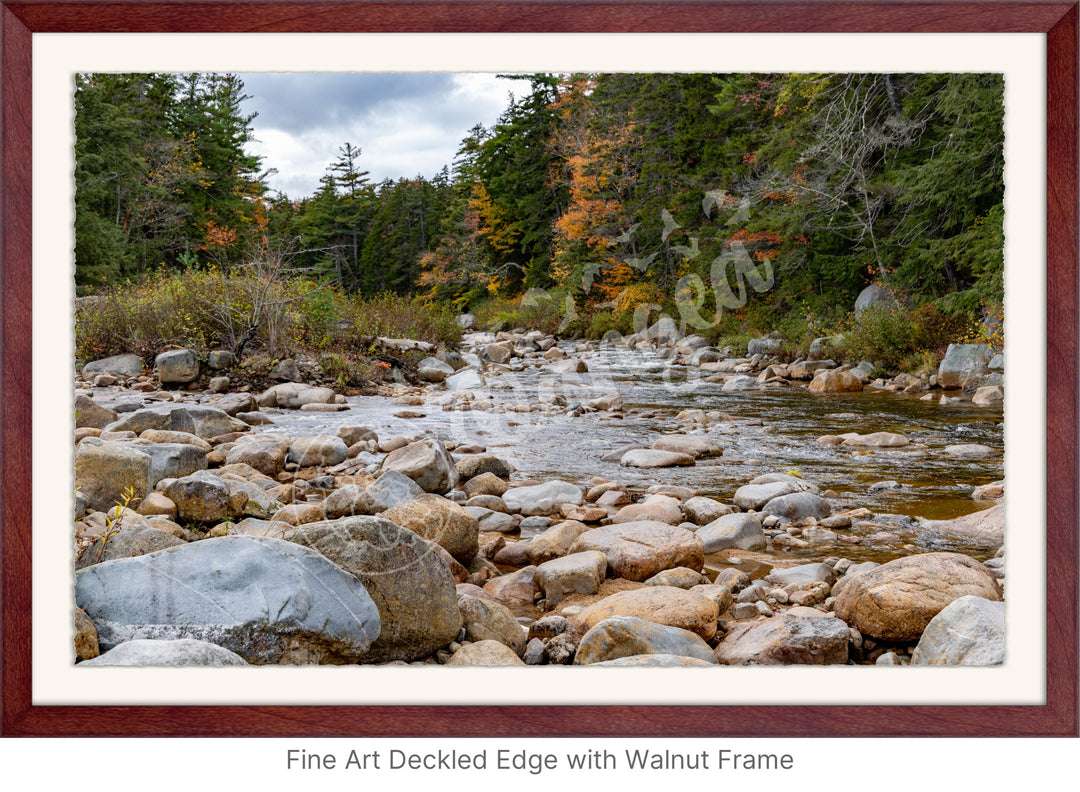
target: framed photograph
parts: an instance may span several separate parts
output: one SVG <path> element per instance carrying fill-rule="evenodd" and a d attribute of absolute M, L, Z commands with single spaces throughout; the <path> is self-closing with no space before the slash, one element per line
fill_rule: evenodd
<path fill-rule="evenodd" d="M 0 733 L 6 736 L 561 737 L 1077 736 L 1077 2 L 0 2 L 0 363 L 5 391 L 0 409 Z M 401 422 L 431 417 L 413 410 L 433 406 L 450 429 L 457 466 L 442 440 L 432 441 L 435 463 L 447 458 L 454 482 L 428 483 L 408 467 L 387 468 L 397 450 L 385 437 L 337 433 L 330 455 L 316 464 L 298 442 L 283 445 L 269 477 L 229 456 L 242 444 L 226 428 L 181 440 L 179 424 L 164 426 L 151 442 L 205 447 L 215 464 L 245 468 L 224 491 L 222 513 L 155 524 L 174 545 L 227 536 L 226 544 L 294 553 L 289 568 L 322 564 L 318 586 L 335 575 L 379 616 L 359 580 L 302 544 L 305 525 L 320 525 L 300 513 L 309 500 L 329 519 L 328 499 L 366 486 L 387 469 L 443 504 L 454 495 L 485 548 L 457 551 L 447 540 L 453 520 L 440 512 L 438 536 L 429 537 L 455 579 L 451 608 L 488 608 L 492 585 L 508 569 L 536 566 L 570 553 L 598 555 L 628 592 L 703 587 L 693 599 L 716 605 L 706 635 L 692 635 L 709 658 L 687 663 L 685 654 L 671 665 L 587 669 L 562 663 L 578 646 L 533 637 L 533 669 L 464 661 L 459 668 L 442 667 L 484 643 L 487 628 L 465 633 L 457 625 L 423 652 L 396 653 L 383 642 L 382 664 L 358 665 L 337 636 L 323 644 L 252 638 L 237 652 L 258 668 L 80 667 L 72 653 L 72 493 L 77 489 L 76 553 L 96 552 L 100 562 L 125 516 L 116 493 L 85 506 L 86 480 L 75 481 L 73 374 L 80 398 L 117 378 L 71 367 L 76 362 L 73 300 L 169 262 L 175 287 L 199 292 L 223 328 L 210 347 L 227 349 L 236 364 L 263 359 L 245 396 L 301 382 L 266 337 L 268 322 L 288 327 L 325 352 L 316 362 L 323 382 L 351 398 L 380 398 L 380 412 Z M 547 218 L 553 253 L 548 281 L 521 262 L 522 227 L 535 211 L 497 229 L 521 187 L 500 185 L 495 174 L 514 159 L 483 149 L 514 116 L 478 120 L 454 173 L 485 167 L 485 181 L 459 202 L 467 230 L 457 237 L 441 224 L 442 245 L 427 244 L 425 201 L 451 201 L 451 172 L 410 178 L 428 165 L 406 159 L 397 175 L 377 172 L 369 182 L 366 140 L 341 139 L 321 180 L 307 185 L 277 177 L 278 199 L 243 193 L 239 182 L 218 196 L 208 149 L 190 137 L 146 141 L 158 163 L 144 182 L 147 202 L 199 194 L 181 208 L 156 208 L 130 255 L 115 230 L 136 223 L 120 207 L 121 174 L 99 170 L 93 182 L 108 210 L 75 204 L 91 166 L 86 142 L 121 143 L 109 104 L 126 90 L 182 97 L 168 107 L 178 117 L 209 95 L 240 123 L 250 111 L 243 84 L 279 104 L 299 130 L 302 116 L 331 115 L 353 102 L 420 96 L 402 108 L 403 124 L 382 135 L 416 138 L 465 83 L 490 86 L 495 74 L 524 78 L 505 81 L 514 108 L 526 108 L 524 96 L 544 98 L 545 111 L 561 118 L 561 139 L 547 139 L 566 181 L 563 214 Z M 891 369 L 837 364 L 776 335 L 761 334 L 752 315 L 717 331 L 724 308 L 740 310 L 776 283 L 776 271 L 816 272 L 807 285 L 770 304 L 796 315 L 805 334 L 841 283 L 907 283 L 914 292 L 923 278 L 993 281 L 1002 300 L 989 291 L 966 293 L 979 328 L 952 328 L 957 339 L 988 351 L 969 379 L 945 384 L 934 341 L 907 350 Z M 367 332 L 341 312 L 336 294 L 422 291 L 464 312 L 485 296 L 514 291 L 516 305 L 551 312 L 553 326 L 579 338 L 611 341 L 652 356 L 648 365 L 603 356 L 605 347 L 582 340 L 597 381 L 656 388 L 624 412 L 618 395 L 588 387 L 524 405 L 428 385 L 421 399 L 392 376 L 402 370 L 433 383 L 468 369 L 475 350 L 477 385 L 529 381 L 532 369 L 574 377 L 558 346 L 510 331 L 522 314 L 485 317 L 484 345 L 434 361 L 438 344 L 403 340 L 394 332 L 411 302 L 392 302 L 381 308 L 385 330 Z M 870 561 L 861 576 L 875 566 L 941 551 L 1002 603 L 1007 630 L 998 632 L 1004 660 L 950 664 L 920 660 L 914 643 L 927 628 L 880 627 L 857 604 L 852 576 L 838 587 L 848 568 Z M 559 442 L 575 493 L 541 508 L 528 500 L 547 484 L 554 462 L 535 463 L 533 480 L 476 467 L 465 475 L 460 464 L 469 457 L 500 462 L 478 445 L 495 425 L 517 430 L 519 444 Z M 636 137 L 638 128 L 618 120 L 645 103 L 645 91 L 681 101 L 695 91 L 701 116 L 732 118 L 705 153 L 701 129 L 671 110 L 665 134 L 699 135 L 677 172 Z M 224 206 L 259 218 L 265 255 L 259 261 L 304 262 L 306 285 L 288 288 L 268 269 L 253 274 L 252 311 L 275 288 L 281 300 L 244 326 L 231 307 L 245 284 L 236 264 L 225 261 L 237 237 Z M 842 485 L 817 490 L 798 468 L 829 456 L 855 478 L 851 493 L 886 475 L 874 453 L 909 477 L 872 484 L 899 513 L 927 492 L 948 506 L 851 532 L 852 523 L 871 516 Z M 957 562 L 966 545 L 919 532 L 972 510 L 970 485 L 999 475 L 997 530 L 1007 533 L 1009 581 L 1003 596 L 1004 539 Z M 784 488 L 738 502 L 751 513 L 762 545 L 713 545 L 702 531 L 732 508 L 694 494 L 736 489 L 708 478 L 739 464 L 740 484 Z M 815 633 L 806 650 L 815 660 L 773 658 L 744 640 L 755 625 L 788 624 L 799 619 L 833 622 L 842 634 L 842 659 L 820 660 L 828 639 Z M 403 218 L 425 238 L 418 268 L 400 276 L 358 240 L 359 194 L 387 208 L 385 228 L 373 209 L 364 231 L 388 247 Z M 737 389 L 818 399 L 814 408 L 769 402 L 776 424 L 802 422 L 797 432 L 725 414 L 720 402 L 693 412 L 700 394 Z M 573 540 L 553 555 L 496 554 L 553 516 L 580 527 Z M 901 106 L 978 117 L 1001 133 L 970 143 L 975 133 L 937 129 L 925 138 Z M 877 401 L 857 415 L 813 395 L 851 381 L 851 390 L 907 391 L 902 413 Z M 886 313 L 907 332 L 939 332 L 952 316 L 888 292 Z M 632 213 L 599 198 L 599 170 L 656 180 L 656 201 L 627 184 L 639 207 Z M 671 551 L 651 545 L 650 557 L 627 560 L 625 543 L 643 545 L 670 529 L 696 542 L 697 554 L 652 569 L 652 556 Z M 661 601 L 591 617 L 595 599 L 553 616 L 585 634 L 610 617 L 628 619 Z M 171 340 L 138 354 L 155 359 L 155 376 L 126 382 L 164 401 L 166 355 L 187 353 Z M 238 537 L 237 487 L 253 502 L 271 492 L 276 507 L 246 526 L 260 538 Z M 88 423 L 75 423 L 87 450 L 106 426 L 133 439 L 149 426 L 120 424 L 141 410 L 124 408 L 87 433 Z M 118 596 L 118 581 L 81 570 L 84 591 L 75 590 L 84 609 L 95 585 L 102 615 Z M 163 509 L 184 499 L 189 470 L 154 476 Z M 278 419 L 316 421 L 348 403 L 334 394 Z M 815 582 L 778 575 L 756 553 L 790 553 L 776 569 L 817 567 L 825 578 Z M 526 609 L 555 610 L 555 584 L 529 578 Z M 295 162 L 311 158 L 312 137 L 274 132 Z M 289 225 L 299 242 L 286 256 L 270 255 L 271 229 Z M 648 419 L 671 435 L 678 412 L 682 423 L 670 443 L 639 446 Z M 724 162 L 739 184 L 721 184 L 696 167 L 702 157 Z M 779 499 L 810 494 L 826 511 L 793 515 Z M 358 363 L 326 340 L 347 333 L 369 355 Z M 941 231 L 956 203 L 971 199 L 963 233 Z M 786 130 L 787 155 L 767 133 L 803 111 L 804 125 Z M 823 449 L 785 464 L 768 445 L 794 450 L 800 443 Z M 891 184 L 884 188 L 859 169 L 880 168 L 890 148 Z M 200 636 L 143 625 L 132 636 L 175 639 Z M 405 506 L 341 513 L 388 514 L 412 526 Z M 941 232 L 923 256 L 905 253 L 917 238 Z M 919 449 L 899 465 L 884 446 L 910 444 Z M 529 416 L 557 416 L 533 435 L 520 428 Z M 816 217 L 820 236 L 834 245 L 790 231 Z M 961 180 L 952 135 L 968 134 Z M 882 123 L 867 124 L 863 97 L 873 95 Z M 754 221 L 763 206 L 777 207 L 776 228 Z M 698 472 L 651 479 L 654 464 Z M 316 76 L 371 78 L 366 90 Z M 950 197 L 924 186 L 951 172 Z M 168 237 L 185 223 L 201 235 L 194 242 Z M 109 325 L 86 347 L 104 357 Z M 754 167 L 764 152 L 790 169 Z M 385 597 L 397 568 L 379 568 Z M 77 135 L 92 112 L 97 138 Z M 103 639 L 121 618 L 100 615 Z M 434 546 L 395 526 L 433 558 Z M 368 463 L 349 467 L 336 447 L 352 444 L 349 459 Z M 606 487 L 621 469 L 633 486 Z M 369 651 L 376 634 L 347 639 Z M 1012 366 L 1003 392 L 1001 352 Z M 171 77 L 125 84 L 126 75 Z M 673 338 L 660 338 L 666 309 Z M 217 373 L 203 360 L 199 383 Z M 251 585 L 275 597 L 272 580 Z M 206 387 L 229 391 L 229 377 Z M 936 435 L 935 420 L 955 423 Z"/>

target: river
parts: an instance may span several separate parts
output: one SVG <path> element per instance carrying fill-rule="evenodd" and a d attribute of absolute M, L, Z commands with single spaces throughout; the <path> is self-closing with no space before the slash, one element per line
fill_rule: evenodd
<path fill-rule="evenodd" d="M 544 480 L 557 478 L 580 485 L 597 476 L 622 482 L 634 492 L 656 485 L 682 485 L 729 503 L 735 490 L 763 472 L 792 473 L 836 494 L 831 499 L 834 512 L 866 506 L 875 516 L 858 522 L 835 541 L 814 542 L 810 548 L 785 551 L 800 563 L 834 554 L 856 560 L 890 560 L 915 550 L 954 549 L 982 559 L 994 554 L 992 549 L 962 546 L 926 528 L 925 521 L 956 517 L 992 505 L 971 499 L 971 488 L 1004 478 L 1003 417 L 1001 406 L 978 407 L 966 402 L 945 405 L 919 397 L 869 388 L 858 394 L 815 395 L 796 385 L 727 392 L 695 367 L 675 364 L 661 351 L 631 351 L 619 345 L 562 341 L 560 347 L 589 366 L 585 374 L 552 374 L 541 359 L 513 359 L 512 369 L 488 378 L 484 387 L 471 389 L 476 399 L 490 399 L 496 410 L 444 411 L 437 402 L 448 393 L 435 385 L 422 406 L 404 406 L 379 395 L 348 397 L 352 409 L 338 413 L 270 411 L 276 423 L 259 431 L 284 431 L 295 436 L 336 433 L 338 425 L 362 425 L 373 428 L 381 438 L 435 432 L 455 445 L 479 445 L 517 466 L 519 476 Z M 722 457 L 698 460 L 696 466 L 655 469 L 627 468 L 601 458 L 627 444 L 650 446 L 663 432 L 707 433 L 725 445 Z M 554 413 L 513 411 L 513 406 L 538 403 L 542 394 L 561 393 L 570 408 L 588 399 L 617 391 L 624 401 L 621 412 Z M 819 444 L 817 437 L 852 432 L 863 434 L 880 431 L 904 433 L 912 444 L 898 449 L 863 449 Z M 687 410 L 718 411 L 733 417 L 701 427 L 676 421 L 676 415 Z M 945 454 L 946 446 L 975 443 L 991 447 L 992 455 L 959 459 Z M 466 341 L 473 347 L 494 339 L 491 335 L 473 334 Z M 407 409 L 424 417 L 400 418 L 394 414 Z M 897 482 L 886 489 L 869 489 L 878 482 Z"/>

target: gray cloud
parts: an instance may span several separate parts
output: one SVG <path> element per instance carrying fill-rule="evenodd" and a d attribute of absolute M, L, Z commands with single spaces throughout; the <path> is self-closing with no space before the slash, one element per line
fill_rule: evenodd
<path fill-rule="evenodd" d="M 249 149 L 263 158 L 263 166 L 279 171 L 269 180 L 271 188 L 296 198 L 311 194 L 345 141 L 361 148 L 360 168 L 369 171 L 372 182 L 421 174 L 429 178 L 452 161 L 462 139 L 475 124 L 492 125 L 508 104 L 511 89 L 521 87 L 487 74 L 416 73 L 341 74 L 317 73 L 241 73 L 247 96 L 243 112 L 258 114 L 252 124 L 256 141 Z"/>

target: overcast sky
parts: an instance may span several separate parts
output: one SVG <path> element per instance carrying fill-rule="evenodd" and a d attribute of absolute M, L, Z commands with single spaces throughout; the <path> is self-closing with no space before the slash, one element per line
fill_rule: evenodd
<path fill-rule="evenodd" d="M 514 80 L 498 79 L 494 74 L 406 73 L 357 74 L 271 73 L 241 73 L 245 93 L 250 97 L 242 111 L 259 113 L 252 124 L 256 141 L 249 144 L 249 151 L 263 157 L 263 168 L 276 168 L 279 172 L 268 179 L 270 188 L 295 199 L 311 195 L 346 141 L 361 149 L 360 169 L 370 171 L 370 182 L 422 175 L 431 179 L 444 165 L 451 166 L 462 139 L 477 122 L 489 128 L 508 105 L 510 90 L 523 87 Z"/>

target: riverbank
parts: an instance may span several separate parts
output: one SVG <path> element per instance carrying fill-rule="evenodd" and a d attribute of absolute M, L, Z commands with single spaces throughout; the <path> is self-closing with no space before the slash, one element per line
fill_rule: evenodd
<path fill-rule="evenodd" d="M 933 617 L 957 600 L 960 620 L 980 624 L 979 648 L 1004 638 L 996 612 L 1003 596 L 1002 446 L 998 374 L 979 351 L 955 389 L 939 387 L 961 378 L 947 369 L 921 379 L 872 380 L 867 372 L 822 361 L 780 361 L 764 350 L 742 356 L 654 329 L 609 343 L 562 342 L 541 333 L 469 335 L 461 355 L 417 367 L 433 380 L 427 385 L 386 384 L 379 395 L 346 397 L 333 391 L 283 383 L 258 394 L 158 389 L 161 380 L 144 371 L 95 388 L 83 373 L 76 384 L 95 405 L 80 401 L 76 476 L 86 511 L 77 506 L 78 599 L 97 626 L 99 647 L 107 650 L 136 638 L 196 638 L 227 647 L 246 662 L 575 663 L 866 663 L 963 662 L 970 649 L 915 652 Z M 231 579 L 242 556 L 244 592 L 256 590 L 281 567 L 308 570 L 288 586 L 274 618 L 265 603 L 236 592 L 200 591 L 201 600 L 232 602 L 228 626 L 210 613 L 195 621 L 141 608 L 163 598 L 131 582 L 128 595 L 93 598 L 91 590 L 111 590 L 111 575 L 157 581 L 156 565 L 182 563 L 195 570 L 213 566 Z M 327 636 L 291 612 L 329 577 L 353 614 L 349 629 Z M 865 603 L 884 601 L 898 623 L 878 624 Z M 133 487 L 132 510 L 107 516 L 127 485 Z M 926 515 L 910 506 L 922 501 L 942 501 Z"/>

